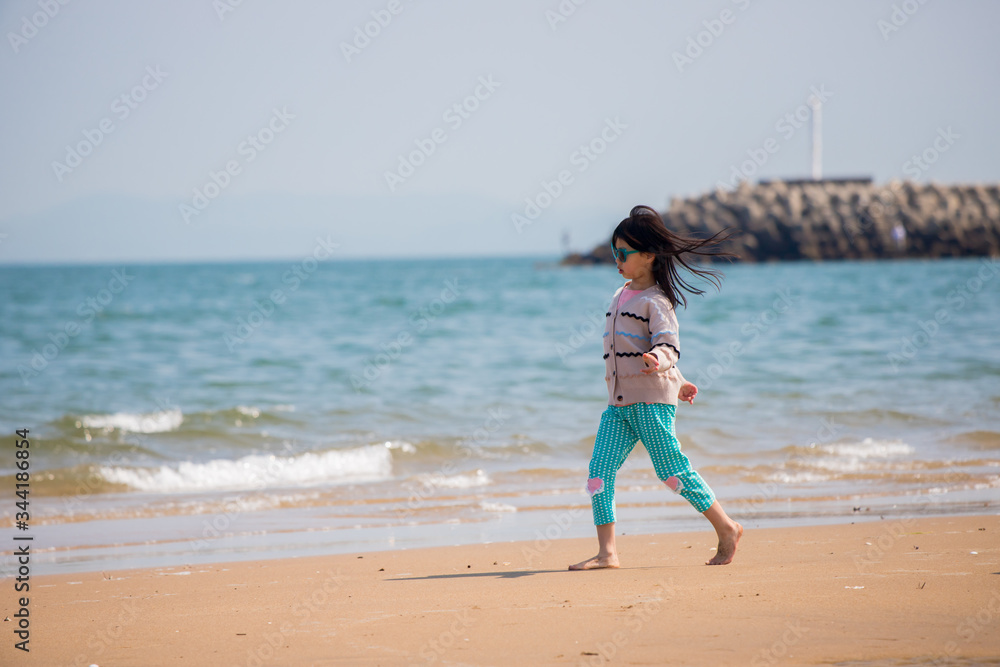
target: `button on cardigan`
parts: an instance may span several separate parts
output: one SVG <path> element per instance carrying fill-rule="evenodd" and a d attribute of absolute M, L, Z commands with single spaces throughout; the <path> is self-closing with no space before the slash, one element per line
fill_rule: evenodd
<path fill-rule="evenodd" d="M 636 403 L 660 403 L 676 405 L 678 392 L 685 379 L 676 365 L 680 355 L 677 317 L 665 293 L 658 284 L 646 289 L 619 306 L 619 299 L 626 284 L 615 293 L 606 316 L 606 324 L 603 341 L 606 376 L 610 405 L 620 406 Z M 659 371 L 649 374 L 641 372 L 647 366 L 641 357 L 645 353 L 652 353 L 659 361 Z"/>

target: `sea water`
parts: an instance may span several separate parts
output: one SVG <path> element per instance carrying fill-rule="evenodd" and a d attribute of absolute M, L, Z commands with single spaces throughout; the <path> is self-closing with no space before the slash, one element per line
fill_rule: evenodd
<path fill-rule="evenodd" d="M 555 538 L 593 536 L 586 482 L 588 461 L 601 412 L 607 404 L 601 337 L 610 297 L 623 280 L 612 267 L 561 267 L 549 259 L 343 260 L 307 258 L 290 262 L 89 266 L 0 267 L 1 424 L 11 442 L 0 459 L 0 504 L 6 534 L 32 534 L 35 572 L 58 572 L 526 539 L 537 552 Z M 954 260 L 716 265 L 726 278 L 679 310 L 682 371 L 701 389 L 693 405 L 678 406 L 677 431 L 684 450 L 731 514 L 749 527 L 859 520 L 890 516 L 996 512 L 1000 502 L 1000 267 L 995 258 Z M 640 444 L 621 470 L 617 486 L 619 533 L 709 529 L 707 522 L 659 482 Z M 30 517 L 26 530 L 15 528 L 15 430 L 30 430 Z"/>

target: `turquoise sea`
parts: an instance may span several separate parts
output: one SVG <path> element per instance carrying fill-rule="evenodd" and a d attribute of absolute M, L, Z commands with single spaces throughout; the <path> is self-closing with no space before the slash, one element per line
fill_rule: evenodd
<path fill-rule="evenodd" d="M 546 259 L 338 260 L 317 243 L 316 253 L 291 262 L 1 267 L 0 421 L 12 444 L 0 454 L 1 553 L 12 554 L 12 535 L 33 535 L 33 574 L 512 540 L 531 540 L 539 550 L 552 538 L 594 535 L 584 484 L 590 451 L 606 395 L 601 347 L 604 313 L 621 279 L 613 267 L 561 267 Z M 750 527 L 869 520 L 888 516 L 998 512 L 1000 502 L 1000 260 L 956 260 L 720 265 L 726 280 L 680 310 L 681 368 L 701 389 L 694 405 L 679 405 L 677 427 L 684 449 L 731 514 Z M 658 484 L 646 453 L 638 446 L 618 478 L 619 533 L 711 529 L 685 502 Z M 30 430 L 30 488 L 27 530 L 15 528 L 16 429 Z"/>

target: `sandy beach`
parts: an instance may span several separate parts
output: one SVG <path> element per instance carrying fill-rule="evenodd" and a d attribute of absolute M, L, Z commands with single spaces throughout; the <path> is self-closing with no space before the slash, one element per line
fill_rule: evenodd
<path fill-rule="evenodd" d="M 168 568 L 31 577 L 29 593 L 29 654 L 15 649 L 18 601 L 10 585 L 3 597 L 5 633 L 0 658 L 2 665 L 165 665 L 664 664 L 897 664 L 1000 664 L 1000 520 L 996 515 L 946 518 L 867 519 L 853 524 L 748 530 L 732 566 L 704 567 L 714 548 L 712 531 L 619 537 L 622 569 L 570 573 L 565 567 L 596 550 L 594 541 L 576 539 L 492 544 Z"/>

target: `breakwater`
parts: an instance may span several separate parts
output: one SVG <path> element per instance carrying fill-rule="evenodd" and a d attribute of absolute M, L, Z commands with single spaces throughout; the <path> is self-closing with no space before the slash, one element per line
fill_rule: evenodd
<path fill-rule="evenodd" d="M 720 189 L 699 196 L 672 200 L 669 209 L 662 214 L 667 227 L 679 233 L 705 237 L 730 227 L 739 231 L 725 246 L 746 261 L 918 258 L 1000 255 L 1000 184 L 947 185 L 894 181 L 879 186 L 866 179 L 766 181 L 752 185 L 745 182 L 731 191 Z M 609 244 L 605 241 L 590 253 L 569 255 L 563 262 L 571 264 L 612 262 Z"/>

